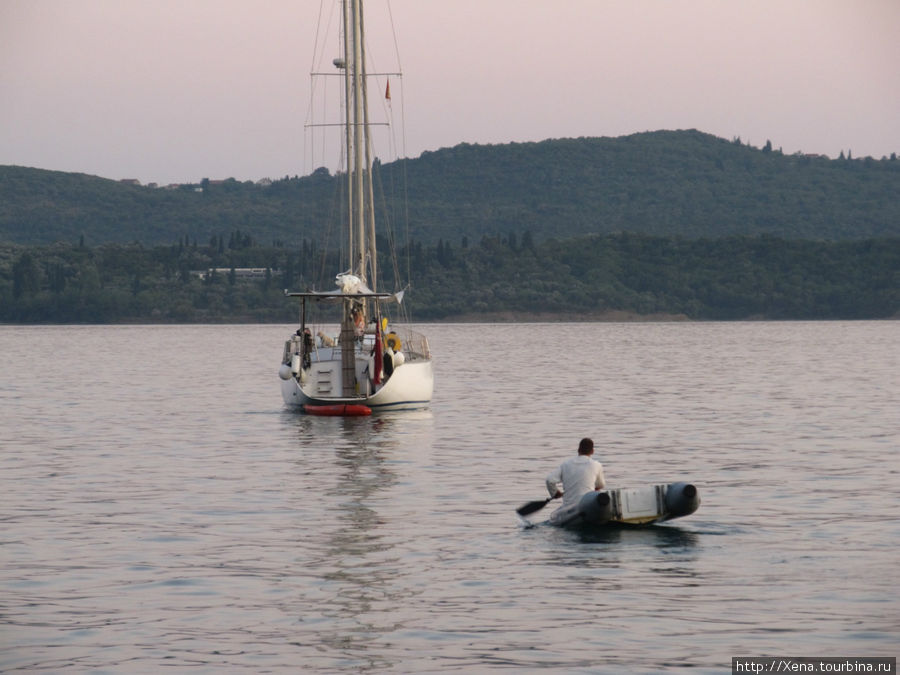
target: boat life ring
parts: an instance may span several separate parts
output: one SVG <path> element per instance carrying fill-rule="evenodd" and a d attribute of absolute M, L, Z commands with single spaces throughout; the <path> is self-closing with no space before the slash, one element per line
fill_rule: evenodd
<path fill-rule="evenodd" d="M 401 340 L 395 332 L 390 332 L 384 336 L 384 345 L 390 349 L 395 352 L 400 350 L 402 346 Z"/>

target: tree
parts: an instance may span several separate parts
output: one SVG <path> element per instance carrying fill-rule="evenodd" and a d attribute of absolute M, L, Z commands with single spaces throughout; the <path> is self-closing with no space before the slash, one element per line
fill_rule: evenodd
<path fill-rule="evenodd" d="M 49 287 L 52 292 L 57 294 L 61 293 L 65 290 L 66 282 L 66 273 L 62 264 L 57 262 L 47 266 L 47 275 L 49 282 Z"/>
<path fill-rule="evenodd" d="M 534 250 L 534 245 L 533 236 L 530 230 L 526 230 L 523 234 L 522 239 L 522 248 L 526 250 Z"/>
<path fill-rule="evenodd" d="M 40 290 L 41 277 L 41 273 L 37 263 L 31 254 L 27 252 L 21 255 L 13 267 L 13 294 L 14 298 L 18 299 L 24 296 L 35 294 Z"/>

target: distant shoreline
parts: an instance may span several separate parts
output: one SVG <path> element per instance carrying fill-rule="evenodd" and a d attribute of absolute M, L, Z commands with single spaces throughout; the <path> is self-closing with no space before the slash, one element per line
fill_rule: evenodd
<path fill-rule="evenodd" d="M 467 313 L 448 317 L 438 320 L 427 321 L 427 323 L 577 323 L 600 322 L 687 322 L 692 320 L 684 314 L 653 313 L 645 315 L 630 311 L 622 310 L 606 310 L 608 311 L 586 313 L 582 312 L 543 312 L 519 313 L 510 311 L 478 313 Z"/>
<path fill-rule="evenodd" d="M 825 318 L 821 319 L 787 318 L 774 319 L 762 316 L 752 316 L 735 319 L 691 319 L 683 315 L 657 313 L 644 315 L 633 312 L 614 310 L 589 314 L 568 312 L 552 313 L 532 313 L 518 314 L 511 312 L 500 312 L 480 314 L 471 313 L 453 316 L 438 320 L 432 319 L 425 320 L 413 319 L 409 325 L 475 324 L 584 323 L 702 323 L 785 322 L 874 321 L 900 321 L 900 315 L 890 317 L 869 319 L 845 319 Z M 132 319 L 97 323 L 83 322 L 46 322 L 14 323 L 0 322 L 0 327 L 101 326 L 208 326 L 295 325 L 296 321 L 258 321 L 236 317 L 230 320 L 182 322 Z"/>
<path fill-rule="evenodd" d="M 609 310 L 609 311 L 589 313 L 569 312 L 545 312 L 517 313 L 513 311 L 457 314 L 439 319 L 430 319 L 412 318 L 409 324 L 498 323 L 567 323 L 626 322 L 632 323 L 653 322 L 700 322 L 681 314 L 656 313 L 644 315 L 634 312 L 622 310 Z M 158 317 L 136 318 L 127 318 L 120 321 L 90 322 L 52 322 L 8 323 L 0 322 L 0 326 L 48 326 L 107 325 L 112 326 L 135 325 L 272 325 L 293 324 L 297 321 L 263 321 L 250 317 L 236 316 L 215 321 L 161 321 Z M 754 317 L 739 320 L 768 320 L 763 317 Z"/>

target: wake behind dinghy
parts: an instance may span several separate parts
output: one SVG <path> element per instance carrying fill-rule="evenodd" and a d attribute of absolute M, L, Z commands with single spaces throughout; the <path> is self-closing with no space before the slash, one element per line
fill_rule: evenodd
<path fill-rule="evenodd" d="M 585 494 L 573 505 L 558 509 L 550 515 L 548 523 L 556 526 L 576 528 L 621 525 L 647 525 L 689 515 L 695 512 L 700 504 L 699 492 L 693 484 L 682 482 L 652 485 L 639 488 L 592 491 Z"/>

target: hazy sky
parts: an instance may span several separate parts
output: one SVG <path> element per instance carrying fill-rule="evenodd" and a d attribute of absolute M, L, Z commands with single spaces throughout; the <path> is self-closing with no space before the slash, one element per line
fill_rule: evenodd
<path fill-rule="evenodd" d="M 616 136 L 648 130 L 694 128 L 729 139 L 737 136 L 760 147 L 768 140 L 786 152 L 883 156 L 900 150 L 900 0 L 399 0 L 389 3 L 393 24 L 377 19 L 387 11 L 386 0 L 367 0 L 369 43 L 387 45 L 378 68 L 394 69 L 392 29 L 396 34 L 404 85 L 392 80 L 391 108 L 405 115 L 405 151 L 410 156 L 460 143 L 499 143 L 585 136 Z M 320 5 L 331 12 L 330 0 L 47 0 L 0 0 L 0 163 L 166 183 L 232 177 L 243 180 L 308 173 L 321 163 L 309 155 L 310 134 L 305 133 Z M 330 69 L 333 49 L 319 55 Z"/>

